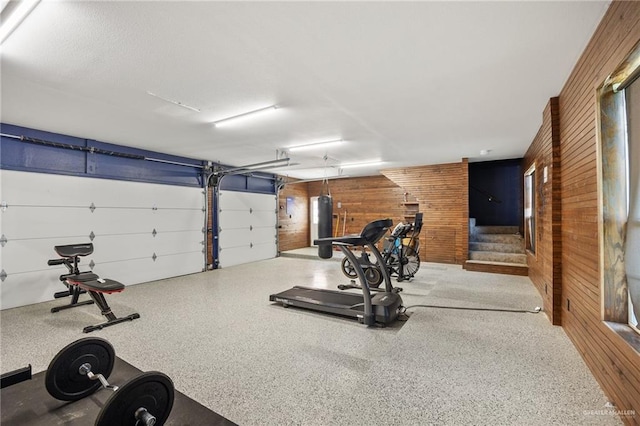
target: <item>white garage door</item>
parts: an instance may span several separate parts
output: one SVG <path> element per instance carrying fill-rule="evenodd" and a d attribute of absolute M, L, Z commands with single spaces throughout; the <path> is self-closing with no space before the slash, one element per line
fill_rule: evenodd
<path fill-rule="evenodd" d="M 224 267 L 261 260 L 273 258 L 277 256 L 277 202 L 276 195 L 270 194 L 260 194 L 225 190 L 221 190 L 219 194 L 219 266 Z"/>
<path fill-rule="evenodd" d="M 1 201 L 6 205 L 0 209 L 0 235 L 2 239 L 0 246 L 0 272 L 4 271 L 4 279 L 1 284 L 1 303 L 2 309 L 50 300 L 55 292 L 65 290 L 57 277 L 67 271 L 63 266 L 49 267 L 46 260 L 58 257 L 52 248 L 56 245 L 94 242 L 94 254 L 81 259 L 81 270 L 89 270 L 89 263 L 94 263 L 93 271 L 102 277 L 116 280 L 128 285 L 202 271 L 204 264 L 203 244 L 204 200 L 203 190 L 198 188 L 2 170 L 0 174 L 1 184 Z"/>

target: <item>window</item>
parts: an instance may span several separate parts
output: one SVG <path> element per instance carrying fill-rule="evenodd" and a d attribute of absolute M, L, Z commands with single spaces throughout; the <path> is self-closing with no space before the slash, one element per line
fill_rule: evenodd
<path fill-rule="evenodd" d="M 535 165 L 532 165 L 527 171 L 524 176 L 524 216 L 525 238 L 525 248 L 532 253 L 535 253 L 535 228 L 536 230 L 535 221 L 535 175 L 536 177 L 535 169 Z"/>
<path fill-rule="evenodd" d="M 629 325 L 639 332 L 638 319 L 640 315 L 640 79 L 637 79 L 625 89 L 625 97 L 627 109 L 627 130 L 628 138 L 627 161 L 627 222 L 625 254 L 625 265 L 629 295 Z"/>
<path fill-rule="evenodd" d="M 603 313 L 603 319 L 635 348 L 640 350 L 638 319 L 640 315 L 640 79 L 640 43 L 638 43 L 627 58 L 605 82 L 598 93 L 599 145 L 598 149 L 600 222 L 600 247 Z"/>

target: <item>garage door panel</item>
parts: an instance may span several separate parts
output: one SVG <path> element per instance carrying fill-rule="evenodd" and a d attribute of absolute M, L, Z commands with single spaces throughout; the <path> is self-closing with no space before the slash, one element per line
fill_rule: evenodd
<path fill-rule="evenodd" d="M 224 267 L 266 259 L 272 258 L 277 255 L 277 244 L 275 228 L 277 223 L 276 208 L 276 196 L 271 194 L 261 194 L 227 191 L 220 191 L 219 204 L 220 215 L 219 220 L 219 266 Z"/>
<path fill-rule="evenodd" d="M 271 244 L 267 245 L 258 245 L 251 247 L 235 247 L 230 249 L 224 250 L 225 254 L 221 259 L 220 266 L 224 268 L 247 263 L 274 258 L 276 255 L 276 251 Z"/>
<path fill-rule="evenodd" d="M 39 271 L 16 274 L 7 271 L 8 275 L 0 287 L 1 301 L 1 309 L 6 309 L 52 300 L 55 292 L 63 291 L 67 288 L 59 281 L 59 275 L 64 272 L 57 271 L 54 267 L 51 270 Z"/>
<path fill-rule="evenodd" d="M 0 251 L 0 264 L 9 276 L 4 282 L 25 281 L 30 274 L 42 273 L 55 279 L 66 269 L 48 267 L 47 260 L 58 257 L 52 247 L 62 245 L 93 242 L 95 249 L 92 255 L 82 258 L 81 269 L 87 271 L 92 260 L 96 265 L 95 272 L 102 275 L 101 270 L 117 273 L 117 277 L 105 276 L 127 284 L 131 284 L 202 271 L 204 266 L 203 241 L 204 213 L 204 197 L 201 188 L 54 175 L 2 170 L 2 197 L 9 207 L 2 212 L 2 231 L 8 241 Z M 7 287 L 7 298 L 2 300 L 2 309 L 51 299 L 53 294 L 48 292 L 43 296 L 25 283 L 27 292 L 18 296 Z"/>
<path fill-rule="evenodd" d="M 31 207 L 9 206 L 2 214 L 2 223 L 3 233 L 9 241 L 19 239 L 55 238 L 67 235 L 89 236 L 93 220 L 89 209 L 78 209 L 67 207 Z M 51 221 L 52 216 L 56 218 L 55 222 Z"/>
<path fill-rule="evenodd" d="M 248 228 L 251 224 L 251 214 L 247 211 L 233 211 L 223 210 L 219 216 L 219 222 L 222 229 L 237 229 Z"/>
<path fill-rule="evenodd" d="M 254 214 L 251 220 L 252 225 L 257 226 L 264 226 L 268 225 L 272 227 L 276 227 L 277 218 L 275 212 L 259 212 L 258 214 Z"/>
<path fill-rule="evenodd" d="M 4 246 L 0 252 L 2 259 L 3 269 L 8 273 L 26 272 L 43 270 L 47 270 L 50 268 L 46 262 L 50 259 L 55 259 L 60 258 L 54 250 L 54 246 L 59 245 L 66 245 L 89 242 L 88 238 L 84 239 L 73 237 L 69 238 L 46 239 L 30 240 L 20 240 L 10 241 Z"/>
<path fill-rule="evenodd" d="M 269 227 L 255 228 L 252 231 L 252 242 L 256 243 L 263 242 L 270 242 L 276 245 L 276 231 L 274 227 L 267 226 Z"/>
<path fill-rule="evenodd" d="M 167 271 L 171 271 L 172 277 L 190 274 L 197 272 L 201 272 L 203 267 L 203 261 L 189 254 L 177 254 L 173 255 L 161 255 L 157 257 L 155 261 L 150 257 L 141 259 L 132 259 L 118 262 L 107 263 L 97 263 L 93 271 L 102 276 L 117 280 L 123 284 L 128 285 L 158 280 L 167 278 Z"/>

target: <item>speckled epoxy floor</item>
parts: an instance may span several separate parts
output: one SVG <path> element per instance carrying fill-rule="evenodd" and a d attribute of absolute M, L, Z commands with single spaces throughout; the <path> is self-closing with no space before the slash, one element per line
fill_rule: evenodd
<path fill-rule="evenodd" d="M 410 307 L 410 320 L 385 329 L 367 328 L 352 320 L 270 304 L 268 295 L 298 285 L 332 288 L 345 281 L 335 261 L 280 257 L 276 259 L 128 287 L 124 293 L 108 298 L 114 311 L 121 316 L 136 311 L 142 318 L 92 333 L 112 342 L 119 357 L 143 370 L 159 370 L 171 376 L 178 390 L 240 425 L 431 425 L 532 425 L 607 425 L 622 424 L 617 417 L 603 414 L 606 398 L 562 329 L 550 325 L 545 315 Z M 463 271 L 459 266 L 423 263 L 414 281 L 402 284 L 405 305 L 428 304 L 489 308 L 532 309 L 542 301 L 528 278 Z M 53 314 L 48 311 L 61 300 L 2 311 L 0 315 L 1 371 L 7 371 L 32 363 L 35 372 L 44 370 L 60 348 L 84 335 L 81 327 L 102 321 L 97 309 L 91 305 Z"/>

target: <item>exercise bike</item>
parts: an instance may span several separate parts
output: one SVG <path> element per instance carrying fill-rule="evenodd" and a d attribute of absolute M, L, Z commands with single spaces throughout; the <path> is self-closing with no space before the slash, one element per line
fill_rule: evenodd
<path fill-rule="evenodd" d="M 422 227 L 422 213 L 417 213 L 414 223 L 399 223 L 386 240 L 382 253 L 384 264 L 390 275 L 397 277 L 398 282 L 412 279 L 420 266 L 419 250 L 420 246 L 418 238 Z M 369 255 L 363 247 L 360 255 L 357 259 L 364 272 L 368 283 L 371 288 L 378 288 L 383 281 L 383 277 L 377 263 L 371 262 Z M 354 266 L 346 256 L 342 261 L 341 268 L 344 275 L 353 280 L 357 277 Z M 340 289 L 355 288 L 351 285 L 340 285 Z"/>

